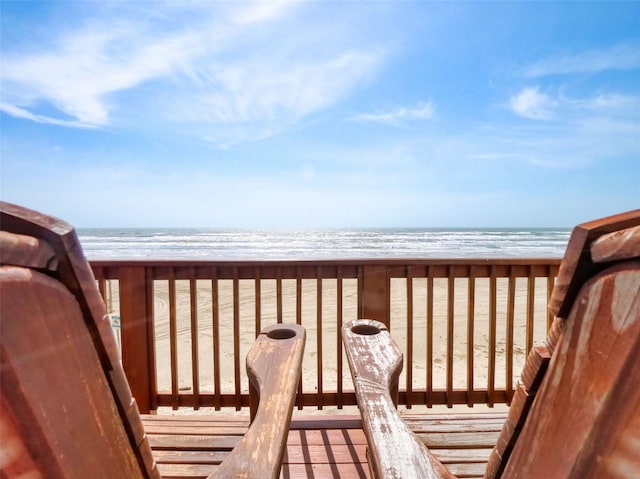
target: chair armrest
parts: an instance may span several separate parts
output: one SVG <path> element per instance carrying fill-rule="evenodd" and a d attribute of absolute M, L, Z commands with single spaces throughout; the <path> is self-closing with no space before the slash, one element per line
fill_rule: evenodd
<path fill-rule="evenodd" d="M 418 437 L 409 429 L 396 410 L 393 398 L 397 393 L 398 378 L 402 369 L 402 354 L 391 338 L 385 325 L 375 320 L 355 320 L 345 324 L 341 332 L 350 368 L 368 447 L 369 464 L 373 477 L 378 479 L 389 478 L 451 478 L 455 477 L 434 457 Z"/>
<path fill-rule="evenodd" d="M 247 371 L 250 383 L 252 403 L 258 401 L 257 408 L 253 414 L 251 426 L 240 442 L 210 478 L 221 478 L 236 477 L 262 479 L 279 477 L 283 455 L 285 450 L 301 369 L 306 333 L 301 325 L 277 324 L 263 329 L 253 345 L 246 358 Z"/>

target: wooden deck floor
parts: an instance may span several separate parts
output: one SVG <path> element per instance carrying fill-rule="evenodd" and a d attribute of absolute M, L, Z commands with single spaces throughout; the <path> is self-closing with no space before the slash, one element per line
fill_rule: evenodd
<path fill-rule="evenodd" d="M 179 415 L 173 416 L 145 415 L 143 422 L 163 478 L 203 478 L 214 471 L 247 430 L 249 420 L 244 416 L 219 416 Z M 299 415 L 295 413 L 293 418 L 281 475 L 282 478 L 370 478 L 366 456 L 366 441 L 359 416 L 347 415 Z M 403 416 L 410 427 L 451 471 L 459 477 L 470 478 L 482 477 L 491 449 L 496 442 L 506 416 L 504 412 L 476 413 L 426 414 L 407 414 Z"/>

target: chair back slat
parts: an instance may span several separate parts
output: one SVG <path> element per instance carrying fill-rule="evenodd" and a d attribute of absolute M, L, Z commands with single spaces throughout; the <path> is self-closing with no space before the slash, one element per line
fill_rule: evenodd
<path fill-rule="evenodd" d="M 65 477 L 133 477 L 143 477 L 134 451 L 121 421 L 117 405 L 109 391 L 108 383 L 79 307 L 72 294 L 56 280 L 37 271 L 13 266 L 0 266 L 0 279 L 2 286 L 2 334 L 0 338 L 2 353 L 2 380 L 3 414 L 15 418 L 19 434 L 11 439 L 22 444 L 43 477 Z"/>
<path fill-rule="evenodd" d="M 137 408 L 118 358 L 117 348 L 104 305 L 90 268 L 84 256 L 73 227 L 63 221 L 8 203 L 0 202 L 0 252 L 0 277 L 2 294 L 0 303 L 1 389 L 1 445 L 3 455 L 15 446 L 19 463 L 25 464 L 43 477 L 124 477 L 139 478 L 159 477 Z M 3 462 L 2 473 L 12 477 L 7 471 Z"/>
<path fill-rule="evenodd" d="M 637 429 L 630 429 L 629 425 L 640 422 L 640 372 L 638 359 L 640 339 L 640 209 L 576 226 L 572 234 L 548 308 L 557 316 L 546 342 L 552 357 L 538 393 L 525 419 L 520 421 L 524 424 L 510 455 L 503 456 L 499 467 L 493 467 L 494 477 L 515 477 L 632 477 L 640 468 L 640 453 Z M 603 475 L 591 475 L 596 465 Z M 494 450 L 492 458 L 495 463 L 500 451 Z"/>
<path fill-rule="evenodd" d="M 608 436 L 611 425 L 616 424 L 621 411 L 631 408 L 636 416 L 640 413 L 640 406 L 633 396 L 618 396 L 616 392 L 621 383 L 637 391 L 640 386 L 640 369 L 636 367 L 629 370 L 628 366 L 640 337 L 640 262 L 632 262 L 610 268 L 593 279 L 582 289 L 566 322 L 566 331 L 549 365 L 549 369 L 505 470 L 504 477 L 585 477 L 572 472 L 580 456 L 595 458 L 602 454 L 588 438 L 596 436 Z M 635 467 L 640 468 L 640 455 L 636 445 Z M 605 477 L 632 477 L 611 475 Z"/>

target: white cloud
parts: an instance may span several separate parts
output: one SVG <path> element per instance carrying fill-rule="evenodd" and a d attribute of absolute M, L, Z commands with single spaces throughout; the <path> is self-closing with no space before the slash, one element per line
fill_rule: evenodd
<path fill-rule="evenodd" d="M 374 122 L 395 126 L 401 125 L 403 121 L 420 120 L 426 120 L 434 118 L 435 114 L 435 109 L 430 101 L 427 103 L 420 103 L 412 108 L 400 107 L 389 111 L 374 113 L 365 113 L 356 115 L 348 119 L 353 121 Z"/>
<path fill-rule="evenodd" d="M 224 123 L 237 123 L 280 118 L 298 118 L 331 105 L 340 99 L 362 80 L 376 67 L 377 61 L 376 56 L 352 50 L 338 56 L 314 61 L 298 61 L 288 65 L 290 58 L 251 59 L 212 68 L 211 75 L 218 87 L 215 91 L 203 96 L 203 104 L 192 109 L 202 118 Z"/>
<path fill-rule="evenodd" d="M 640 109 L 640 98 L 632 96 L 613 93 L 603 93 L 591 98 L 581 99 L 564 99 L 577 109 L 585 109 L 600 114 L 615 114 L 620 115 L 629 114 L 637 116 Z"/>
<path fill-rule="evenodd" d="M 5 103 L 6 102 L 0 102 L 0 110 L 13 117 L 25 119 L 38 123 L 43 123 L 69 127 L 84 128 L 93 128 L 94 125 L 89 124 L 78 121 L 67 120 L 52 118 L 47 116 L 34 114 L 27 110 L 18 106 Z"/>
<path fill-rule="evenodd" d="M 271 57 L 253 56 L 226 63 L 216 63 L 199 72 L 202 82 L 196 85 L 188 82 L 182 83 L 177 87 L 175 95 L 166 98 L 160 116 L 162 120 L 180 129 L 182 124 L 187 131 L 222 147 L 230 147 L 244 142 L 262 140 L 292 128 L 309 115 L 329 108 L 349 96 L 357 86 L 365 82 L 378 67 L 381 61 L 379 57 L 368 52 L 354 50 L 311 60 L 303 58 L 292 58 L 287 52 L 273 51 Z"/>
<path fill-rule="evenodd" d="M 172 5 L 166 15 L 142 10 L 126 19 L 118 12 L 87 20 L 80 27 L 54 35 L 53 44 L 33 46 L 31 51 L 3 53 L 2 83 L 4 112 L 17 117 L 71 127 L 112 125 L 130 127 L 138 123 L 185 124 L 185 128 L 204 138 L 227 144 L 270 136 L 292 126 L 303 117 L 328 107 L 343 99 L 377 70 L 383 56 L 368 44 L 355 44 L 346 25 L 331 27 L 345 29 L 336 41 L 327 40 L 322 28 L 307 28 L 306 19 L 289 15 L 295 2 L 283 2 L 185 5 L 183 10 Z M 162 23 L 181 14 L 187 15 L 189 22 L 171 22 L 172 30 Z"/>
<path fill-rule="evenodd" d="M 236 11 L 232 14 L 232 21 L 242 25 L 260 23 L 277 18 L 287 10 L 292 2 L 293 1 L 280 0 L 276 1 L 272 1 L 266 2 L 254 2 L 247 5 L 243 5 Z"/>
<path fill-rule="evenodd" d="M 566 102 L 559 105 L 558 120 L 553 122 L 517 123 L 510 122 L 500 126 L 496 125 L 477 132 L 477 136 L 468 142 L 471 147 L 468 157 L 478 161 L 494 161 L 518 164 L 526 163 L 547 169 L 580 169 L 600 163 L 609 163 L 613 168 L 626 161 L 634 161 L 638 159 L 640 131 L 640 114 L 625 116 L 605 114 L 603 110 L 595 111 L 586 110 L 575 103 Z"/>
<path fill-rule="evenodd" d="M 538 120 L 543 120 L 550 119 L 554 116 L 552 110 L 557 106 L 557 102 L 544 93 L 539 92 L 539 87 L 525 87 L 517 94 L 509 99 L 509 106 L 513 112 L 523 117 Z"/>
<path fill-rule="evenodd" d="M 624 94 L 603 92 L 591 97 L 573 97 L 563 93 L 553 96 L 540 92 L 539 87 L 525 87 L 516 94 L 510 97 L 508 107 L 516 114 L 526 118 L 538 120 L 546 120 L 550 119 L 567 121 L 572 120 L 582 120 L 588 118 L 611 117 L 619 121 L 625 118 L 638 122 L 640 118 L 640 97 Z"/>
<path fill-rule="evenodd" d="M 640 69 L 640 45 L 621 44 L 607 49 L 597 49 L 571 54 L 556 55 L 534 63 L 521 72 L 526 77 L 538 77 L 561 74 L 584 73 L 591 73 L 609 70 L 625 70 Z"/>
<path fill-rule="evenodd" d="M 61 112 L 76 119 L 78 124 L 99 126 L 109 124 L 109 107 L 107 95 L 135 87 L 146 81 L 172 72 L 194 52 L 193 46 L 197 44 L 197 38 L 188 33 L 171 37 L 156 39 L 136 34 L 137 24 L 118 27 L 93 28 L 64 35 L 53 50 L 18 56 L 4 55 L 2 73 L 3 88 L 14 102 L 13 106 L 25 111 L 31 110 L 32 116 L 47 120 L 46 116 L 35 113 L 38 102 L 49 102 Z M 62 124 L 54 118 L 49 117 L 48 122 Z M 65 122 L 68 126 L 74 126 L 74 122 Z"/>

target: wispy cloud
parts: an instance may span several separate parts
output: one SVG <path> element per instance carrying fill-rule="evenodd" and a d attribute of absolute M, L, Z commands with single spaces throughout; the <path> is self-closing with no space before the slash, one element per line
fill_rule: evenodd
<path fill-rule="evenodd" d="M 638 116 L 640 109 L 640 98 L 629 95 L 625 95 L 616 93 L 603 93 L 590 98 L 574 99 L 564 97 L 563 100 L 568 103 L 577 110 L 581 109 L 600 114 L 611 115 L 609 114 L 624 115 L 629 115 Z"/>
<path fill-rule="evenodd" d="M 124 19 L 109 9 L 108 15 L 87 20 L 82 25 L 58 33 L 52 44 L 32 46 L 30 51 L 3 55 L 2 82 L 4 110 L 9 115 L 34 121 L 72 127 L 135 126 L 132 122 L 186 124 L 201 136 L 225 143 L 268 136 L 289 127 L 303 117 L 329 107 L 347 96 L 379 67 L 384 54 L 369 45 L 353 42 L 346 29 L 335 42 L 327 41 L 322 30 L 305 29 L 304 24 L 309 19 L 294 15 L 300 5 L 296 2 L 251 2 L 238 4 L 185 4 L 183 11 L 172 4 L 167 15 L 174 17 L 183 15 L 195 21 L 172 23 L 173 29 L 162 29 L 165 17 L 156 11 Z M 275 31 L 287 30 L 298 39 L 294 44 Z"/>
<path fill-rule="evenodd" d="M 285 13 L 295 1 L 288 0 L 279 0 L 278 1 L 251 3 L 243 5 L 232 13 L 232 17 L 231 17 L 234 22 L 242 25 L 260 23 L 274 19 Z"/>
<path fill-rule="evenodd" d="M 563 95 L 544 95 L 542 99 L 537 99 L 537 94 L 512 96 L 511 106 L 514 112 L 529 119 L 539 119 L 545 115 L 552 114 L 554 122 L 526 122 L 515 124 L 506 124 L 496 130 L 492 130 L 482 135 L 483 142 L 487 151 L 483 151 L 482 156 L 489 158 L 492 154 L 497 158 L 504 155 L 516 161 L 521 161 L 547 168 L 574 168 L 606 161 L 611 162 L 637 157 L 640 135 L 640 97 L 615 94 L 603 94 L 582 98 L 574 98 Z M 548 112 L 545 108 L 546 104 L 553 105 L 553 110 Z"/>
<path fill-rule="evenodd" d="M 526 77 L 539 77 L 555 75 L 578 73 L 591 73 L 609 70 L 627 70 L 640 69 L 640 45 L 620 44 L 607 49 L 596 49 L 575 53 L 566 53 L 557 55 L 538 61 L 523 69 L 522 74 Z"/>
<path fill-rule="evenodd" d="M 18 106 L 9 104 L 4 102 L 0 102 L 0 111 L 1 111 L 16 118 L 26 119 L 38 123 L 42 123 L 79 128 L 95 128 L 95 126 L 90 124 L 79 121 L 68 120 L 52 118 L 44 115 L 38 115 Z"/>
<path fill-rule="evenodd" d="M 541 92 L 540 87 L 524 87 L 516 94 L 511 96 L 508 103 L 508 108 L 514 113 L 524 118 L 536 120 L 548 120 L 552 119 L 561 120 L 582 119 L 592 117 L 611 117 L 620 120 L 627 118 L 640 123 L 640 97 L 616 93 L 600 93 L 590 97 L 573 97 L 563 93 L 553 95 Z"/>
<path fill-rule="evenodd" d="M 28 112 L 40 121 L 56 124 L 101 126 L 109 124 L 110 107 L 107 95 L 133 88 L 149 80 L 172 73 L 181 64 L 192 55 L 198 39 L 189 33 L 163 38 L 154 38 L 142 36 L 137 33 L 139 25 L 127 24 L 119 27 L 97 26 L 64 34 L 50 50 L 3 57 L 2 82 L 5 97 L 13 103 L 14 111 Z M 62 115 L 67 115 L 77 120 L 76 122 L 62 122 L 54 116 L 38 114 L 39 102 L 46 102 L 54 106 Z"/>
<path fill-rule="evenodd" d="M 373 113 L 363 113 L 351 117 L 348 119 L 352 121 L 369 122 L 374 122 L 394 126 L 398 126 L 407 121 L 433 119 L 435 115 L 435 109 L 430 101 L 426 103 L 419 103 L 414 107 L 399 107 L 392 110 Z"/>
<path fill-rule="evenodd" d="M 538 120 L 545 120 L 553 118 L 553 109 L 557 106 L 557 102 L 544 93 L 540 92 L 539 87 L 525 87 L 515 95 L 511 96 L 509 102 L 509 106 L 512 111 L 520 116 L 531 119 Z"/>
<path fill-rule="evenodd" d="M 208 67 L 204 74 L 210 80 L 193 93 L 199 97 L 199 101 L 189 95 L 187 91 L 174 103 L 175 108 L 168 109 L 168 113 L 178 120 L 183 116 L 191 121 L 206 121 L 232 124 L 299 118 L 333 104 L 349 92 L 375 68 L 378 60 L 374 55 L 358 51 L 348 51 L 338 55 L 312 61 L 298 59 L 292 62 L 290 57 L 274 52 L 274 56 L 267 59 L 254 57 Z"/>

